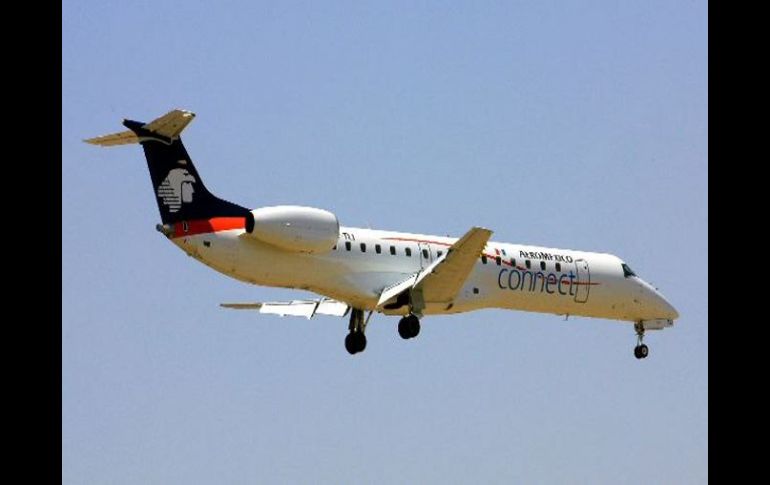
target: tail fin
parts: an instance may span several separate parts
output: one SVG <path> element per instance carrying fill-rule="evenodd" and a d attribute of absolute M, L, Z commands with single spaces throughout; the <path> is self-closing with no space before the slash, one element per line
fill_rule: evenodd
<path fill-rule="evenodd" d="M 112 146 L 137 143 L 142 145 L 147 161 L 163 224 L 173 224 L 179 222 L 206 219 L 217 217 L 244 217 L 249 213 L 248 209 L 216 197 L 208 191 L 183 145 L 179 135 L 195 116 L 192 112 L 180 110 L 174 110 L 148 123 L 126 120 L 122 123 L 130 130 L 85 140 L 85 142 L 101 146 Z"/>

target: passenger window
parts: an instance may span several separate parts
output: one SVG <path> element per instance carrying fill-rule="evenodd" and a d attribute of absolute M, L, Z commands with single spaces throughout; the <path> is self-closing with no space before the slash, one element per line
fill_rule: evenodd
<path fill-rule="evenodd" d="M 351 242 L 347 241 L 345 243 L 346 250 L 349 251 L 351 250 Z"/>
<path fill-rule="evenodd" d="M 486 255 L 482 255 L 481 258 L 482 264 L 487 264 L 487 259 Z"/>
<path fill-rule="evenodd" d="M 375 250 L 377 254 L 381 254 L 381 248 L 380 244 L 376 244 L 375 246 Z"/>
<path fill-rule="evenodd" d="M 428 259 L 429 257 L 428 250 L 423 248 L 422 253 L 424 259 Z"/>
<path fill-rule="evenodd" d="M 366 245 L 365 243 L 361 243 L 360 246 L 362 252 L 366 252 Z"/>
<path fill-rule="evenodd" d="M 390 254 L 392 255 L 396 255 L 396 250 L 395 246 L 392 246 L 391 244 L 390 249 Z"/>
<path fill-rule="evenodd" d="M 540 267 L 543 272 L 546 268 L 546 263 L 543 261 L 541 261 L 540 263 Z"/>
<path fill-rule="evenodd" d="M 498 256 L 494 259 L 496 260 L 496 263 L 499 267 L 501 264 L 501 258 L 502 257 Z"/>
<path fill-rule="evenodd" d="M 555 265 L 556 270 L 557 272 L 561 272 L 561 267 L 560 263 L 557 262 Z"/>
<path fill-rule="evenodd" d="M 530 260 L 526 260 L 525 263 L 527 269 L 530 269 L 531 267 L 531 262 Z"/>
<path fill-rule="evenodd" d="M 411 248 L 407 247 L 406 249 L 405 247 L 405 253 L 407 257 L 411 257 Z"/>
<path fill-rule="evenodd" d="M 516 266 L 516 262 L 515 258 L 511 258 L 511 266 L 514 267 Z"/>

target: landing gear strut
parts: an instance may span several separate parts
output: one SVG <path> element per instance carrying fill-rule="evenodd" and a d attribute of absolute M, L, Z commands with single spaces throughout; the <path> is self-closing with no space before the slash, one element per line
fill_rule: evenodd
<path fill-rule="evenodd" d="M 416 337 L 420 331 L 420 324 L 419 319 L 415 314 L 410 314 L 400 319 L 398 326 L 398 331 L 400 336 L 404 339 L 408 339 Z"/>
<path fill-rule="evenodd" d="M 364 333 L 366 324 L 364 317 L 364 311 L 360 309 L 352 309 L 351 312 L 349 327 L 350 332 L 345 339 L 345 349 L 352 355 L 361 352 L 366 348 L 366 338 Z"/>
<path fill-rule="evenodd" d="M 644 327 L 642 323 L 638 322 L 634 326 L 637 336 L 637 344 L 634 350 L 634 354 L 637 359 L 643 359 L 648 356 L 649 352 L 647 345 L 643 344 L 644 331 Z"/>

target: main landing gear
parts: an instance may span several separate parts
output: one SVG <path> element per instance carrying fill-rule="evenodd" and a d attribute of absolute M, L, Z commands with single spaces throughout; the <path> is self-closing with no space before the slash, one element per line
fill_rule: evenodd
<path fill-rule="evenodd" d="M 634 350 L 634 354 L 637 359 L 643 359 L 648 356 L 649 352 L 647 345 L 643 344 L 644 331 L 644 327 L 642 323 L 638 322 L 634 326 L 637 336 L 637 344 Z"/>
<path fill-rule="evenodd" d="M 398 326 L 398 331 L 400 336 L 404 339 L 410 339 L 415 337 L 419 334 L 420 330 L 420 324 L 419 319 L 415 314 L 410 314 L 400 319 Z"/>
<path fill-rule="evenodd" d="M 345 339 L 345 349 L 352 355 L 361 352 L 366 349 L 367 340 L 365 334 L 365 329 L 368 322 L 368 318 L 364 319 L 364 310 L 358 309 L 352 309 L 350 317 L 349 332 Z M 400 319 L 398 326 L 399 335 L 404 339 L 410 339 L 416 337 L 420 331 L 420 324 L 419 317 L 414 314 L 410 314 Z"/>
<path fill-rule="evenodd" d="M 345 349 L 352 355 L 361 352 L 366 348 L 366 337 L 364 333 L 367 321 L 364 318 L 364 311 L 360 309 L 352 309 L 351 312 L 349 327 L 350 332 L 345 339 Z"/>

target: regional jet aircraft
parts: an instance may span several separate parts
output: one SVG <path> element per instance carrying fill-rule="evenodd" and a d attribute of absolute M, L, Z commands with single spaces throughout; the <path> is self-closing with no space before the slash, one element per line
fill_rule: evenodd
<path fill-rule="evenodd" d="M 254 303 L 221 303 L 221 307 L 311 318 L 317 315 L 350 316 L 345 348 L 352 355 L 366 348 L 366 326 L 374 312 L 399 316 L 398 333 L 405 340 L 418 336 L 422 317 L 494 308 L 611 319 L 633 323 L 638 340 L 634 352 L 637 359 L 646 358 L 650 349 L 643 343 L 644 331 L 672 326 L 679 314 L 657 289 L 636 275 L 622 259 L 610 254 L 492 242 L 492 230 L 473 226 L 460 239 L 341 226 L 335 214 L 318 208 L 294 206 L 273 206 L 250 209 L 217 197 L 208 190 L 183 145 L 179 135 L 196 115 L 185 110 L 174 110 L 148 123 L 124 120 L 125 131 L 86 140 L 93 145 L 108 146 L 138 143 L 143 146 L 161 218 L 157 230 L 189 255 L 220 272 L 241 281 L 258 285 L 308 290 L 319 295 L 318 299 Z"/>

